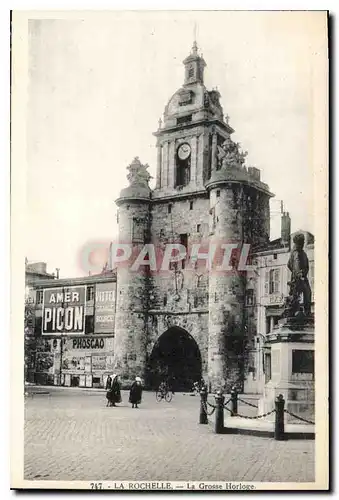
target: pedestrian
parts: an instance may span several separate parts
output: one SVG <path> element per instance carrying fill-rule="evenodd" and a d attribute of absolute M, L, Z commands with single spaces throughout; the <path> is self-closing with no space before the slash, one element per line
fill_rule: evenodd
<path fill-rule="evenodd" d="M 111 388 L 112 383 L 112 379 L 110 375 L 109 374 L 106 382 L 106 390 L 110 390 Z"/>
<path fill-rule="evenodd" d="M 131 387 L 130 390 L 129 402 L 132 403 L 132 408 L 138 408 L 138 404 L 142 403 L 141 402 L 142 396 L 142 381 L 140 377 L 136 377 L 134 382 L 133 382 Z"/>
<path fill-rule="evenodd" d="M 116 403 L 120 403 L 122 401 L 121 394 L 121 386 L 119 378 L 117 374 L 113 374 L 112 376 L 112 380 L 111 387 L 107 392 L 106 397 L 108 401 L 107 407 L 108 406 L 116 406 Z"/>

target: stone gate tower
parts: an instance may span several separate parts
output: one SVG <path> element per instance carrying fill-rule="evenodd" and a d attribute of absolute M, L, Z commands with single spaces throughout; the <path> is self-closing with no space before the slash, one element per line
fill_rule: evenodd
<path fill-rule="evenodd" d="M 123 190 L 118 201 L 120 242 L 130 241 L 138 234 L 140 243 L 151 242 L 162 251 L 168 243 L 178 243 L 187 248 L 188 256 L 196 258 L 174 264 L 168 272 L 152 272 L 134 276 L 126 269 L 118 271 L 117 317 L 116 324 L 116 358 L 119 362 L 118 368 L 128 380 L 139 370 L 146 376 L 157 371 L 161 363 L 171 363 L 171 348 L 181 362 L 174 362 L 170 369 L 179 377 L 196 379 L 198 372 L 209 380 L 212 387 L 223 385 L 227 387 L 243 379 L 245 341 L 249 335 L 245 311 L 246 291 L 246 276 L 236 268 L 223 272 L 208 270 L 204 256 L 210 246 L 231 243 L 240 248 L 246 243 L 252 246 L 261 245 L 269 240 L 269 199 L 272 194 L 260 178 L 260 169 L 244 166 L 245 155 L 231 139 L 233 131 L 224 115 L 218 90 L 208 90 L 204 84 L 204 71 L 206 64 L 194 42 L 191 53 L 184 61 L 184 84 L 170 99 L 164 111 L 164 118 L 155 134 L 157 141 L 156 189 L 149 191 L 147 170 L 140 162 L 134 166 L 138 174 L 127 190 Z M 202 249 L 192 253 L 193 246 Z"/>

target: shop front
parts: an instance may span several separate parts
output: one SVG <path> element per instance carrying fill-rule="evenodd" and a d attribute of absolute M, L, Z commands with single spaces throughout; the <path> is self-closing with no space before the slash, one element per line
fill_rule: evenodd
<path fill-rule="evenodd" d="M 83 338 L 71 338 L 63 339 L 63 347 L 61 355 L 62 358 L 61 363 L 60 384 L 65 386 L 92 387 L 105 387 L 108 375 L 113 373 L 113 364 L 114 338 L 106 336 L 107 337 L 94 336 Z"/>
<path fill-rule="evenodd" d="M 89 283 L 76 285 L 66 282 L 42 289 L 42 305 L 35 308 L 35 333 L 30 343 L 28 333 L 25 337 L 25 356 L 26 378 L 40 385 L 60 385 L 70 387 L 105 387 L 108 375 L 113 373 L 114 335 L 116 282 L 111 280 L 97 283 L 93 279 Z"/>

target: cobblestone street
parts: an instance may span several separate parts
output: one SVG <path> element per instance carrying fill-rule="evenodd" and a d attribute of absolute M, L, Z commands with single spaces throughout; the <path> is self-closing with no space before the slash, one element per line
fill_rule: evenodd
<path fill-rule="evenodd" d="M 145 480 L 236 481 L 309 482 L 314 481 L 314 441 L 301 440 L 280 442 L 267 438 L 237 435 L 215 435 L 211 425 L 198 425 L 199 411 L 199 398 L 176 393 L 171 403 L 156 402 L 154 393 L 144 393 L 140 409 L 132 409 L 128 402 L 128 394 L 123 390 L 123 402 L 116 408 L 106 408 L 105 392 L 70 389 L 45 388 L 51 394 L 36 394 L 25 399 L 25 451 L 24 474 L 26 480 L 60 480 L 133 481 Z M 245 411 L 250 416 L 251 407 Z"/>

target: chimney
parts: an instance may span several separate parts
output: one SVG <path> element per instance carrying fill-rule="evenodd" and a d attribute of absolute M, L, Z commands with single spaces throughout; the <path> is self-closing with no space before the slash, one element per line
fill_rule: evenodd
<path fill-rule="evenodd" d="M 281 218 L 281 237 L 282 243 L 285 247 L 286 246 L 290 247 L 291 229 L 291 220 L 288 212 L 283 212 Z"/>
<path fill-rule="evenodd" d="M 59 274 L 60 268 L 56 268 L 56 279 L 59 279 Z"/>
<path fill-rule="evenodd" d="M 32 263 L 30 266 L 31 271 L 34 272 L 42 274 L 46 274 L 47 264 L 44 262 L 34 262 L 36 263 Z"/>

